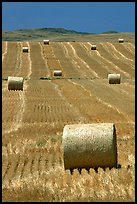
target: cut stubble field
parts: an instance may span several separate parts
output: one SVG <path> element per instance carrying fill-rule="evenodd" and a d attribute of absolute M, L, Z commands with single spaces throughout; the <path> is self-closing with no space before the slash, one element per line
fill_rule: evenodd
<path fill-rule="evenodd" d="M 23 91 L 7 91 L 8 84 L 7 80 L 2 80 L 2 200 L 5 201 L 111 201 L 135 201 L 135 98 L 135 47 L 133 43 L 127 42 L 123 43 L 107 42 L 100 42 L 96 43 L 98 50 L 90 51 L 91 42 L 52 42 L 48 45 L 44 45 L 42 42 L 36 41 L 24 42 L 2 42 L 2 78 L 4 79 L 10 76 L 20 76 L 25 78 Z M 84 169 L 80 172 L 76 168 L 71 175 L 70 170 L 64 170 L 63 155 L 62 136 L 64 126 L 68 124 L 99 123 L 110 123 L 114 123 L 116 127 L 118 159 L 118 168 L 106 169 L 98 168 L 98 172 L 91 168 L 88 170 Z M 119 73 L 121 76 L 121 84 L 109 84 L 106 76 L 110 73 Z M 53 70 L 62 70 L 63 75 L 59 78 L 53 76 Z M 29 46 L 29 53 L 22 53 L 22 46 Z M 41 77 L 46 77 L 50 80 L 40 80 Z"/>

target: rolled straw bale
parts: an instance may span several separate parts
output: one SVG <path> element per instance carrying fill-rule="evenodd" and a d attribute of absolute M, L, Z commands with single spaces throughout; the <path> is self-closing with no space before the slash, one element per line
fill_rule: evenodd
<path fill-rule="evenodd" d="M 63 130 L 63 142 L 64 164 L 64 168 L 66 169 L 83 168 L 96 168 L 100 167 L 104 168 L 109 167 L 116 167 L 117 165 L 117 153 L 116 136 L 115 125 L 112 123 L 94 123 L 92 124 L 78 124 L 66 125 Z"/>
<path fill-rule="evenodd" d="M 24 52 L 28 52 L 29 51 L 28 47 L 22 47 L 22 51 Z"/>
<path fill-rule="evenodd" d="M 49 44 L 49 40 L 43 40 L 44 45 L 45 44 Z"/>
<path fill-rule="evenodd" d="M 109 84 L 120 84 L 121 80 L 121 78 L 120 74 L 108 74 L 108 78 Z"/>
<path fill-rule="evenodd" d="M 62 71 L 60 70 L 54 70 L 53 73 L 54 76 L 62 76 Z"/>
<path fill-rule="evenodd" d="M 124 39 L 120 38 L 118 40 L 119 43 L 123 43 L 124 41 Z"/>
<path fill-rule="evenodd" d="M 24 80 L 23 77 L 13 77 L 9 76 L 8 79 L 8 90 L 23 90 L 23 84 Z"/>
<path fill-rule="evenodd" d="M 96 50 L 96 45 L 91 45 L 91 50 Z"/>

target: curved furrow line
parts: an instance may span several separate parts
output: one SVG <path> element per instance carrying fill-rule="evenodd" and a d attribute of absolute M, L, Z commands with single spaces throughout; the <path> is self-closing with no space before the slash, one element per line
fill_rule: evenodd
<path fill-rule="evenodd" d="M 135 95 L 135 92 L 133 84 L 132 86 L 128 84 L 124 83 L 123 83 L 118 86 L 109 86 L 110 91 L 111 89 L 118 93 L 120 93 L 124 95 L 126 94 L 130 99 L 132 95 Z M 106 82 L 102 80 L 99 82 L 101 83 L 105 86 L 108 87 L 108 83 L 107 85 Z M 129 89 L 130 87 L 130 92 L 128 89 L 127 91 L 127 85 Z M 132 91 L 131 89 L 132 87 Z"/>
<path fill-rule="evenodd" d="M 35 160 L 35 154 L 33 153 L 31 154 L 30 152 L 27 157 L 26 155 L 23 156 L 26 156 L 24 164 L 24 166 L 22 166 L 22 174 L 21 179 L 28 178 L 29 179 L 30 177 L 30 180 L 33 176 L 33 171 L 32 167 Z"/>
<path fill-rule="evenodd" d="M 44 48 L 43 43 L 42 45 L 39 41 L 39 43 L 41 50 L 41 56 L 44 61 L 45 64 L 47 68 L 47 77 L 50 77 L 51 74 L 49 68 L 48 67 L 47 60 L 44 53 Z"/>
<path fill-rule="evenodd" d="M 77 110 L 77 107 L 75 107 L 69 102 L 60 89 L 58 84 L 57 83 L 55 84 L 54 82 L 55 90 L 57 90 L 57 92 L 59 95 L 65 102 L 68 107 L 70 107 L 70 109 L 73 114 L 73 115 L 77 117 L 79 122 L 83 122 L 83 123 L 87 121 L 87 120 L 88 119 L 81 115 L 81 114 L 78 108 Z"/>
<path fill-rule="evenodd" d="M 21 50 L 21 42 L 17 42 L 17 47 L 18 45 L 17 50 L 17 56 L 16 54 L 17 57 L 15 65 L 15 71 L 14 76 L 18 76 L 20 74 L 20 70 L 22 65 Z"/>
<path fill-rule="evenodd" d="M 131 78 L 133 75 L 134 77 L 134 69 L 129 69 L 129 66 L 128 66 L 123 63 L 125 61 L 120 60 L 114 56 L 115 54 L 116 53 L 112 52 L 112 48 L 111 47 L 106 45 L 107 44 L 101 43 L 98 45 L 103 47 L 100 49 L 100 51 L 101 55 L 105 58 L 109 60 L 111 59 L 111 63 L 112 62 L 121 70 L 122 70 L 123 73 L 126 73 L 124 75 Z"/>
<path fill-rule="evenodd" d="M 28 83 L 27 80 L 25 84 L 24 82 L 24 89 L 21 93 L 21 91 L 19 91 L 19 97 L 20 101 L 19 105 L 18 112 L 16 115 L 15 123 L 12 124 L 11 128 L 8 128 L 10 129 L 4 131 L 3 134 L 8 134 L 14 131 L 16 131 L 22 126 L 22 122 L 23 116 L 25 109 L 25 99 L 26 101 L 25 94 L 25 90 L 26 92 L 28 85 Z M 32 72 L 31 64 L 32 64 L 30 57 L 30 52 L 28 55 L 29 59 L 29 63 L 30 61 L 28 68 L 29 66 L 27 77 L 31 77 L 30 76 Z M 20 65 L 20 70 L 23 62 L 21 60 Z M 30 49 L 28 41 L 27 44 Z"/>
<path fill-rule="evenodd" d="M 6 40 L 5 45 L 5 47 L 3 48 L 5 48 L 3 53 L 2 54 L 2 63 L 4 59 L 4 58 L 7 53 L 8 47 L 8 42 Z"/>
<path fill-rule="evenodd" d="M 12 155 L 12 160 L 11 165 L 7 174 L 7 177 L 4 182 L 8 182 L 10 187 L 11 184 L 12 186 L 12 181 L 16 175 L 18 167 L 20 160 L 19 155 Z"/>
<path fill-rule="evenodd" d="M 31 167 L 31 171 L 33 177 L 34 176 L 38 177 L 40 175 L 39 170 L 40 154 L 38 153 L 36 153 L 34 159 L 33 157 L 33 162 Z"/>
<path fill-rule="evenodd" d="M 74 56 L 76 60 L 74 61 L 77 61 L 78 64 L 83 64 L 84 68 L 86 65 L 86 67 L 88 70 L 88 71 L 92 73 L 94 77 L 99 78 L 98 74 L 96 74 L 98 73 L 91 69 L 91 68 L 83 59 L 78 56 L 76 50 L 75 49 L 70 42 L 66 43 L 70 46 L 73 52 L 73 56 Z M 82 75 L 87 76 L 87 74 L 84 74 Z M 85 71 L 82 72 L 87 73 Z"/>
<path fill-rule="evenodd" d="M 62 49 L 64 53 L 63 64 L 65 65 L 63 69 L 64 69 L 64 74 L 67 78 L 67 76 L 71 76 L 73 72 L 73 76 L 77 76 L 79 75 L 79 71 L 80 67 L 71 56 L 70 54 L 69 56 L 69 52 L 65 44 L 66 43 L 63 43 L 61 42 Z M 69 66 L 71 67 L 67 69 L 68 66 Z M 65 62 L 64 60 L 65 58 Z"/>
<path fill-rule="evenodd" d="M 113 62 L 102 56 L 100 52 L 97 50 L 96 53 L 99 57 L 103 59 L 103 61 L 104 61 L 111 65 L 112 66 L 111 69 L 113 68 L 113 70 L 115 70 L 119 71 L 119 72 L 124 74 L 126 77 L 130 77 L 130 74 L 126 72 L 121 69 L 119 68 L 121 67 L 119 67 L 113 63 Z M 103 46 L 104 48 L 104 44 L 103 43 L 99 43 Z M 90 45 L 91 47 L 91 43 L 87 43 Z M 109 51 L 109 53 L 110 53 L 110 52 Z M 108 67 L 108 66 L 107 65 L 107 67 Z M 109 69 L 110 71 L 110 68 Z"/>
<path fill-rule="evenodd" d="M 12 44 L 12 42 L 8 42 L 7 45 L 7 51 L 6 55 L 3 59 L 2 64 L 2 77 L 6 77 L 12 75 L 10 76 L 14 75 L 14 72 L 16 71 L 15 67 L 16 69 L 17 58 L 17 54 L 19 50 L 18 51 L 18 47 L 17 43 L 13 42 Z"/>
<path fill-rule="evenodd" d="M 94 50 L 94 52 L 89 52 L 90 57 L 96 61 L 96 63 L 98 63 L 101 65 L 99 66 L 106 70 L 106 74 L 105 74 L 105 78 L 107 77 L 108 73 L 113 72 L 114 69 L 114 71 L 116 70 L 120 71 L 122 73 L 126 76 L 129 77 L 130 75 L 126 72 L 122 70 L 115 64 L 111 61 L 106 58 L 106 57 L 104 58 L 98 50 Z M 87 45 L 83 44 L 83 45 L 87 52 L 88 51 L 89 51 L 92 44 L 88 42 L 87 41 Z M 102 73 L 102 75 L 104 75 L 103 73 L 105 73 L 102 69 L 99 70 L 103 72 Z M 89 44 L 90 46 L 90 47 L 88 46 Z"/>
<path fill-rule="evenodd" d="M 129 117 L 124 113 L 119 110 L 119 108 L 115 107 L 117 106 L 112 105 L 109 103 L 103 100 L 99 97 L 96 95 L 91 94 L 91 90 L 90 92 L 86 87 L 85 89 L 85 86 L 80 84 L 73 81 L 70 82 L 74 84 L 74 85 L 79 86 L 86 92 L 88 92 L 88 93 L 91 97 L 95 97 L 97 100 L 98 101 L 105 105 L 106 106 L 110 108 L 114 111 L 118 113 L 120 115 L 128 122 L 129 122 L 129 119 Z M 130 122 L 133 123 L 134 123 L 134 122 L 132 119 Z"/>
<path fill-rule="evenodd" d="M 119 110 L 117 107 L 114 107 L 109 104 L 98 98 L 97 99 L 102 103 L 103 103 L 109 107 L 110 107 L 114 110 L 116 111 L 123 116 L 123 115 L 125 114 L 120 111 Z M 69 79 L 68 81 L 72 83 L 71 79 L 70 81 Z M 75 83 L 75 82 L 74 81 L 74 83 Z M 124 117 L 125 117 L 126 116 L 124 116 Z M 126 119 L 127 119 L 127 118 L 126 117 Z"/>
<path fill-rule="evenodd" d="M 73 105 L 69 103 L 67 99 L 63 94 L 59 87 L 58 82 L 50 81 L 50 82 L 54 87 L 56 93 L 57 91 L 57 94 L 60 98 L 61 96 L 61 98 L 65 103 L 67 107 L 70 107 L 70 110 L 74 110 L 72 111 L 74 116 L 75 114 L 77 118 L 78 116 L 80 122 L 81 121 L 86 121 L 87 119 L 81 115 L 81 114 L 77 108 L 72 106 Z M 55 55 L 53 50 L 52 48 L 52 52 L 51 52 L 53 57 L 55 57 Z M 59 62 L 59 59 L 58 60 Z"/>
<path fill-rule="evenodd" d="M 127 61 L 133 62 L 135 61 L 133 60 L 128 58 L 119 51 L 118 51 L 114 45 L 112 43 L 108 42 L 106 43 L 110 46 L 111 46 L 114 51 L 113 54 L 115 52 L 117 56 L 117 58 L 121 60 L 121 56 L 126 64 L 126 62 L 129 64 L 129 62 Z M 132 66 L 131 65 L 132 69 L 134 66 L 135 65 L 131 64 Z M 126 60 L 126 61 L 125 61 L 125 60 Z"/>
<path fill-rule="evenodd" d="M 125 44 L 126 43 L 122 44 L 126 50 L 127 49 L 130 53 L 130 54 L 134 55 L 135 53 L 135 46 L 131 43 L 127 43 Z"/>
<path fill-rule="evenodd" d="M 2 182 L 4 182 L 4 179 L 8 171 L 9 160 L 8 157 L 8 152 L 7 148 L 2 146 Z"/>
<path fill-rule="evenodd" d="M 130 59 L 134 65 L 135 59 L 135 50 L 134 49 L 130 50 L 132 49 L 128 47 L 130 47 L 129 43 L 121 43 L 123 44 L 117 43 L 112 44 L 116 46 L 114 47 L 122 54 L 126 57 Z"/>
<path fill-rule="evenodd" d="M 102 57 L 97 50 L 94 50 L 94 52 L 90 52 L 90 48 L 91 46 L 92 44 L 88 42 L 86 43 L 80 43 L 80 44 L 85 50 L 89 57 L 93 59 L 91 60 L 93 60 L 97 63 L 99 64 L 100 68 L 100 70 L 103 70 L 104 69 L 103 73 L 105 71 L 107 73 L 111 72 L 110 71 L 110 66 L 107 66 L 105 62 L 104 64 L 104 60 L 105 58 Z M 109 64 L 111 63 L 112 65 L 112 63 L 106 60 Z M 89 44 L 90 46 L 90 47 L 88 46 Z M 103 61 L 101 60 L 102 58 L 103 60 Z"/>
<path fill-rule="evenodd" d="M 64 74 L 63 69 L 59 63 L 57 58 L 56 57 L 53 53 L 53 50 L 51 45 L 45 46 L 43 44 L 43 57 L 45 58 L 48 69 L 51 76 L 53 76 L 53 71 L 56 70 L 62 70 L 63 76 Z"/>
<path fill-rule="evenodd" d="M 127 105 L 128 109 L 130 109 L 130 107 L 128 107 L 129 103 L 131 105 L 129 106 L 134 106 L 135 96 L 135 90 L 131 95 L 131 92 L 127 92 L 125 91 L 121 88 L 120 87 L 122 86 L 116 87 L 118 86 L 107 86 L 109 85 L 104 82 L 104 81 L 100 81 L 100 85 L 102 86 L 103 90 L 109 89 L 108 90 L 107 92 L 112 93 L 117 97 L 117 101 L 121 101 L 120 100 L 122 101 L 122 106 L 119 102 L 119 108 L 121 105 L 121 110 L 123 105 L 125 108 Z M 134 124 L 134 120 L 131 120 L 129 116 L 126 112 L 129 112 L 127 111 L 126 111 L 126 107 L 124 111 L 123 111 L 124 113 L 132 124 L 133 122 Z M 125 102 L 123 101 L 129 101 L 125 103 L 127 104 L 125 106 L 124 104 Z M 92 83 L 94 83 L 93 80 Z M 131 111 L 134 112 L 134 110 Z M 103 87 L 104 85 L 104 89 Z M 126 92 L 126 96 L 125 94 Z M 108 97 L 109 99 L 109 96 Z"/>

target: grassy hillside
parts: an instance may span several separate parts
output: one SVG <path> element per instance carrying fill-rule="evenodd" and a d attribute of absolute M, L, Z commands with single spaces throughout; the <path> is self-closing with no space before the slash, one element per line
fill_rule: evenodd
<path fill-rule="evenodd" d="M 52 41 L 92 41 L 96 43 L 96 42 L 103 41 L 115 41 L 119 38 L 124 38 L 126 42 L 130 42 L 134 43 L 135 41 L 135 33 L 119 33 L 115 31 L 111 31 L 103 32 L 102 34 L 90 33 L 82 32 L 78 32 L 73 30 L 69 30 L 62 28 L 39 28 L 35 29 L 22 29 L 11 31 L 2 31 L 2 41 L 40 41 L 44 39 L 48 39 Z"/>

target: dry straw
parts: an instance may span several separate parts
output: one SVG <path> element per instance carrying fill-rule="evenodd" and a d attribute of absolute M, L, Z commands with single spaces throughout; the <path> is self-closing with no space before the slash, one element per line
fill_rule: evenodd
<path fill-rule="evenodd" d="M 115 125 L 112 123 L 94 123 L 92 124 L 80 124 L 66 125 L 63 130 L 63 142 L 64 164 L 64 168 L 66 169 L 83 168 L 96 168 L 100 167 L 104 168 L 109 167 L 116 167 L 117 165 L 117 151 L 116 136 Z"/>
<path fill-rule="evenodd" d="M 23 77 L 13 77 L 9 76 L 8 79 L 8 90 L 23 90 L 23 84 L 24 80 Z"/>

